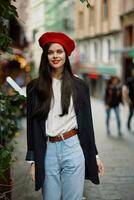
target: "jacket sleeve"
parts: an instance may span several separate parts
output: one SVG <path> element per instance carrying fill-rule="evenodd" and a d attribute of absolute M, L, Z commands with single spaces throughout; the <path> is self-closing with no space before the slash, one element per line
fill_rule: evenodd
<path fill-rule="evenodd" d="M 98 152 L 95 142 L 94 130 L 93 125 L 92 114 L 91 107 L 90 94 L 89 88 L 87 84 L 86 85 L 86 91 L 88 102 L 90 115 L 91 117 L 91 124 L 92 128 L 91 126 L 92 130 L 92 136 L 95 147 L 95 152 L 97 156 L 98 154 Z"/>
<path fill-rule="evenodd" d="M 34 161 L 34 143 L 33 128 L 33 118 L 31 117 L 30 116 L 33 110 L 33 105 L 34 97 L 32 89 L 33 85 L 32 87 L 32 82 L 30 82 L 27 86 L 27 91 L 26 89 L 27 93 L 27 147 L 26 160 L 29 161 Z"/>

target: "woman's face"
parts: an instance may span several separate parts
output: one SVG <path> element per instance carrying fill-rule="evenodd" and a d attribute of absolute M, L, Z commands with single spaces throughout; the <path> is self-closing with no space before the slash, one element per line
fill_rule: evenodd
<path fill-rule="evenodd" d="M 51 44 L 51 45 L 48 50 L 48 61 L 51 66 L 55 69 L 58 69 L 64 67 L 65 60 L 66 54 L 65 56 L 65 52 L 63 48 L 60 44 L 56 43 L 55 43 Z"/>
<path fill-rule="evenodd" d="M 114 78 L 112 81 L 113 86 L 114 85 L 118 85 L 119 82 L 117 78 Z"/>

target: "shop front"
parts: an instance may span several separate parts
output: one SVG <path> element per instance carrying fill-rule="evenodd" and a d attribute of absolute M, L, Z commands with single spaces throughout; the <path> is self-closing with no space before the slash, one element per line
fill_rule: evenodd
<path fill-rule="evenodd" d="M 116 69 L 115 67 L 109 66 L 104 66 L 100 65 L 102 66 L 91 66 L 87 67 L 83 66 L 79 67 L 79 70 L 78 68 L 77 73 L 81 75 L 81 76 L 89 85 L 91 96 L 94 96 L 92 97 L 103 99 L 104 94 L 105 86 L 106 81 L 112 76 L 116 75 L 117 74 Z"/>

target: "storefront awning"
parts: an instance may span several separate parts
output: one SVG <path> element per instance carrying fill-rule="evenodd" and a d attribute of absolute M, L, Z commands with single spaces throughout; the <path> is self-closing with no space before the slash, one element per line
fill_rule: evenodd
<path fill-rule="evenodd" d="M 105 75 L 103 74 L 116 75 L 116 68 L 109 66 L 99 66 L 97 69 L 97 70 L 99 73 Z"/>
<path fill-rule="evenodd" d="M 78 69 L 80 73 L 91 74 L 96 74 L 97 76 L 100 75 L 116 75 L 116 68 L 111 66 L 105 66 L 91 67 L 85 67 L 83 66 Z"/>
<path fill-rule="evenodd" d="M 134 46 L 132 47 L 126 47 L 118 49 L 112 50 L 109 52 L 114 53 L 128 53 L 129 56 L 134 57 Z"/>

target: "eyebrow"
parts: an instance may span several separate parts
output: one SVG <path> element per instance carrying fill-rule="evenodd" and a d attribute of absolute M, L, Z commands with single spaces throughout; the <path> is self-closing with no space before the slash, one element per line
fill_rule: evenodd
<path fill-rule="evenodd" d="M 60 49 L 55 50 L 57 51 L 64 51 L 62 48 Z M 54 51 L 51 49 L 47 50 L 50 51 Z"/>

